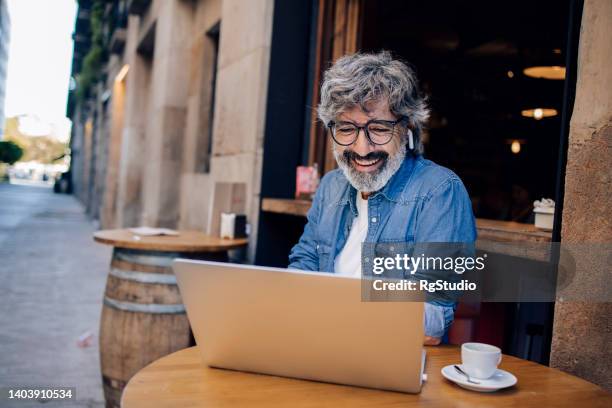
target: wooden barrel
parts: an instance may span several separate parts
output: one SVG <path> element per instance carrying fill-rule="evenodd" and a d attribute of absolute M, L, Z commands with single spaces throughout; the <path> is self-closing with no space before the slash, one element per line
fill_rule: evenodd
<path fill-rule="evenodd" d="M 107 408 L 119 408 L 122 390 L 132 376 L 145 366 L 161 357 L 192 345 L 190 327 L 171 266 L 172 261 L 177 257 L 190 258 L 200 258 L 193 254 L 114 248 L 110 269 L 104 296 L 100 327 L 100 354 L 102 378 Z M 205 254 L 205 259 L 223 260 L 223 254 Z"/>

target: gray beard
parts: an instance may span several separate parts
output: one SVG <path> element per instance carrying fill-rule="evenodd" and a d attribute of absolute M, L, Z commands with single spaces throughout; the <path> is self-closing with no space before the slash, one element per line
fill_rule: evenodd
<path fill-rule="evenodd" d="M 370 173 L 360 172 L 353 167 L 353 163 L 346 162 L 344 157 L 334 146 L 333 151 L 334 156 L 338 165 L 351 185 L 358 191 L 366 193 L 373 193 L 383 188 L 400 167 L 406 155 L 406 144 L 404 141 L 398 150 L 395 154 L 389 156 L 379 169 Z"/>

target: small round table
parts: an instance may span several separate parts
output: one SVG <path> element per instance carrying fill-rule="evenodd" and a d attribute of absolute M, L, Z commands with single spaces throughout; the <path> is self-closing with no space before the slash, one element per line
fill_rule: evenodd
<path fill-rule="evenodd" d="M 97 231 L 94 235 L 94 241 L 113 246 L 113 254 L 104 295 L 99 337 L 102 378 L 107 407 L 118 407 L 122 392 L 128 380 L 140 369 L 158 358 L 193 345 L 189 324 L 171 265 L 177 257 L 203 260 L 228 261 L 227 251 L 246 246 L 248 239 L 224 239 L 213 237 L 197 231 L 178 231 L 179 235 L 147 236 L 136 235 L 127 229 Z"/>
<path fill-rule="evenodd" d="M 460 349 L 455 346 L 427 347 L 426 371 L 428 378 L 420 394 L 408 394 L 278 377 L 205 367 L 202 363 L 198 348 L 193 347 L 179 351 L 158 360 L 139 371 L 127 384 L 121 402 L 122 408 L 179 407 L 317 407 L 490 407 L 498 406 L 545 407 L 612 407 L 612 394 L 591 383 L 558 370 L 528 361 L 505 355 L 500 368 L 512 372 L 518 379 L 517 386 L 493 393 L 479 393 L 463 389 L 443 378 L 440 372 L 441 368 L 460 361 Z"/>

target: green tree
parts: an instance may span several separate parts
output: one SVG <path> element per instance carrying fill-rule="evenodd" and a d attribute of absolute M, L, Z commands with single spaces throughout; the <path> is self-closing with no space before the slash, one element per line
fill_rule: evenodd
<path fill-rule="evenodd" d="M 4 137 L 6 141 L 12 142 L 19 146 L 22 150 L 22 155 L 18 160 L 26 162 L 31 161 L 35 161 L 46 164 L 51 164 L 60 159 L 67 153 L 67 143 L 61 142 L 54 138 L 47 135 L 35 136 L 22 133 L 19 127 L 19 117 L 11 117 L 6 119 L 5 126 L 5 133 Z"/>
<path fill-rule="evenodd" d="M 7 163 L 11 165 L 18 161 L 23 155 L 23 149 L 17 144 L 12 141 L 0 141 L 0 163 Z"/>

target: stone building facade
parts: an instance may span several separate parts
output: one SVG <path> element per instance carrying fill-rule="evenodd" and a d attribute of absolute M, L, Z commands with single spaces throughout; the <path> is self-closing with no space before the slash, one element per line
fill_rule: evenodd
<path fill-rule="evenodd" d="M 104 228 L 144 225 L 206 230 L 211 189 L 215 182 L 241 182 L 247 185 L 246 209 L 250 224 L 257 229 L 263 134 L 273 2 L 269 0 L 245 1 L 204 0 L 200 1 L 174 1 L 126 1 L 104 2 L 105 16 L 124 13 L 126 22 L 113 28 L 113 33 L 108 33 L 109 55 L 101 81 L 89 99 L 80 103 L 73 101 L 71 106 L 74 125 L 72 143 L 75 192 L 86 203 L 89 213 Z M 95 2 L 84 2 L 78 16 L 87 18 Z"/>

